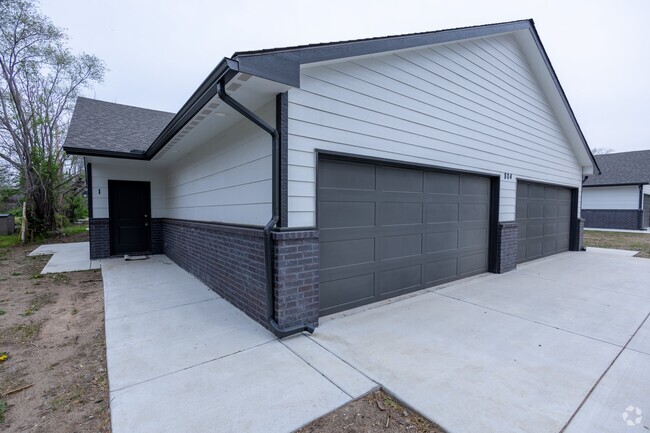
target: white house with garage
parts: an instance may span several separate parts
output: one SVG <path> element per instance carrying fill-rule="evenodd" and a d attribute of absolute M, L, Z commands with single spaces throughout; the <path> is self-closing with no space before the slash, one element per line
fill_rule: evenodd
<path fill-rule="evenodd" d="M 507 272 L 519 263 L 562 252 L 581 250 L 580 202 L 583 178 L 600 172 L 531 20 L 421 33 L 236 53 L 222 60 L 176 114 L 79 98 L 64 150 L 85 157 L 90 195 L 90 253 L 93 258 L 145 253 L 163 253 L 279 336 L 314 328 L 321 316 L 485 272 Z"/>
<path fill-rule="evenodd" d="M 603 174 L 588 177 L 583 184 L 582 211 L 585 227 L 607 229 L 647 230 L 650 226 L 650 150 L 636 151 L 596 155 L 596 160 Z"/>

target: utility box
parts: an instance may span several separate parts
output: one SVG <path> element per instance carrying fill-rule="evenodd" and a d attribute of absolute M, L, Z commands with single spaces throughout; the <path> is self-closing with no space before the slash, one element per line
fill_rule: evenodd
<path fill-rule="evenodd" d="M 9 214 L 0 214 L 0 235 L 7 235 L 14 234 L 15 228 L 15 219 L 13 215 Z"/>

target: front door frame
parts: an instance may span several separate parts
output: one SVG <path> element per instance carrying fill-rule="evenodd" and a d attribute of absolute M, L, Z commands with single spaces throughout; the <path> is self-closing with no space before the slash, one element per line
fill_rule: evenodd
<path fill-rule="evenodd" d="M 146 187 L 146 191 L 144 203 L 145 207 L 145 213 L 143 217 L 146 234 L 146 249 L 138 251 L 129 251 L 129 253 L 145 253 L 151 251 L 151 184 L 147 181 L 108 180 L 109 200 L 108 199 L 109 215 L 109 235 L 110 255 L 124 254 L 126 251 L 116 251 L 117 234 L 117 214 L 118 210 L 114 202 L 116 195 L 113 193 L 120 188 L 136 185 L 139 187 Z"/>

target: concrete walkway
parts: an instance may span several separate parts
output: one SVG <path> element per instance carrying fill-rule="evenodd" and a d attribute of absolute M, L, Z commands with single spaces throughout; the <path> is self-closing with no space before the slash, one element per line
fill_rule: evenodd
<path fill-rule="evenodd" d="M 650 424 L 650 260 L 600 252 L 566 253 L 519 266 L 516 271 L 501 275 L 486 274 L 394 300 L 324 318 L 313 336 L 301 335 L 280 341 L 163 256 L 155 256 L 145 261 L 103 260 L 102 265 L 105 286 L 107 350 L 113 432 L 290 432 L 380 385 L 415 409 L 454 433 L 516 432 L 555 433 L 647 431 Z"/>
<path fill-rule="evenodd" d="M 583 230 L 587 231 L 591 231 L 612 232 L 629 233 L 646 234 L 650 234 L 650 230 L 637 230 L 615 229 L 610 229 L 590 228 L 586 228 Z"/>
<path fill-rule="evenodd" d="M 172 262 L 164 256 L 153 256 L 148 260 L 127 262 L 122 259 L 103 260 L 102 265 L 105 293 L 106 339 L 113 433 L 181 432 L 290 432 L 378 386 L 328 352 L 301 336 L 282 342 Z"/>
<path fill-rule="evenodd" d="M 80 271 L 100 268 L 100 260 L 89 260 L 89 242 L 78 242 L 76 243 L 70 243 L 48 244 L 39 246 L 36 250 L 32 251 L 28 256 L 47 255 L 52 255 L 52 257 L 48 262 L 41 272 L 41 274 Z"/>

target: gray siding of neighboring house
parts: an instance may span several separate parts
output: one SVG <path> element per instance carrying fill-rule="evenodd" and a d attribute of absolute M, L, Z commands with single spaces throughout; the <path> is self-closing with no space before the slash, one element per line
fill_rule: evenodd
<path fill-rule="evenodd" d="M 492 38 L 418 49 L 305 67 L 301 70 L 301 88 L 289 90 L 289 162 L 288 175 L 289 227 L 315 226 L 316 149 L 362 155 L 496 175 L 512 173 L 514 178 L 501 181 L 499 221 L 515 220 L 517 178 L 580 188 L 582 179 L 582 168 L 527 62 L 514 39 L 508 36 Z"/>
<path fill-rule="evenodd" d="M 605 228 L 636 230 L 644 228 L 644 216 L 642 203 L 640 207 L 640 191 L 638 185 L 629 185 L 627 186 L 617 186 L 587 187 L 583 188 L 582 205 L 582 215 L 585 220 L 585 227 L 590 228 Z"/>

